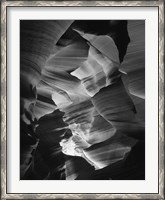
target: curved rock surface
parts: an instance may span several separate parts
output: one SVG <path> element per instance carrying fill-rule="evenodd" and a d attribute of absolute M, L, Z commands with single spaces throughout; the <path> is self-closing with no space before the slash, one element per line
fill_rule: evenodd
<path fill-rule="evenodd" d="M 144 153 L 145 129 L 145 97 L 144 93 L 145 85 L 145 71 L 144 21 L 138 21 L 106 20 L 102 21 L 88 20 L 78 20 L 74 21 L 64 20 L 50 20 L 30 21 L 22 20 L 20 28 L 21 40 L 20 88 L 20 118 L 21 122 L 20 133 L 21 179 L 68 180 L 79 180 L 84 179 L 89 180 L 122 179 L 137 179 L 134 173 L 135 169 L 140 179 L 144 179 L 145 171 Z M 138 159 L 135 159 L 135 154 Z"/>

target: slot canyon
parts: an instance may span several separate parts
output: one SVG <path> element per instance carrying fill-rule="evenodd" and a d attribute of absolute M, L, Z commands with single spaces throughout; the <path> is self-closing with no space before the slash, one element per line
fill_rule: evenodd
<path fill-rule="evenodd" d="M 21 20 L 20 23 L 20 180 L 145 180 L 145 20 Z"/>

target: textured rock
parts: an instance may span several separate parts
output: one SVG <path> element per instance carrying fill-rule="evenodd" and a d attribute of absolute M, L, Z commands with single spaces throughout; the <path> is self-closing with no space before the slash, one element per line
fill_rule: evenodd
<path fill-rule="evenodd" d="M 139 148 L 139 141 L 144 141 L 145 136 L 144 117 L 145 104 L 144 99 L 144 87 L 145 79 L 144 67 L 144 21 L 128 21 L 128 30 L 127 27 L 127 21 L 113 20 L 96 21 L 90 20 L 86 21 L 82 20 L 72 21 L 66 20 L 24 21 L 21 21 L 21 70 L 20 74 L 21 86 L 20 90 L 21 132 L 21 178 L 24 179 L 69 180 L 76 179 L 112 179 L 133 179 L 134 166 L 139 164 L 141 171 L 144 165 L 144 160 L 140 159 L 135 162 L 134 159 L 135 149 Z M 139 177 L 143 179 L 145 173 L 141 173 Z M 143 159 L 144 150 L 139 155 Z M 107 173 L 109 168 L 111 173 Z M 125 172 L 128 176 L 123 176 Z M 130 177 L 128 173 L 130 169 Z"/>
<path fill-rule="evenodd" d="M 21 178 L 23 178 L 28 170 L 27 167 L 31 165 L 33 160 L 32 159 L 34 152 L 30 147 L 31 143 L 29 140 L 32 141 L 34 147 L 36 148 L 38 139 L 36 138 L 35 131 L 35 125 L 36 127 L 35 121 L 38 116 L 35 116 L 34 108 L 36 103 L 37 96 L 37 92 L 36 85 L 40 82 L 41 78 L 41 73 L 49 56 L 54 52 L 54 47 L 58 40 L 70 25 L 71 25 L 72 21 L 52 21 L 42 20 L 38 21 L 32 20 L 33 21 L 25 20 L 21 20 L 20 23 L 20 69 L 21 67 L 20 74 L 20 117 L 21 123 L 20 132 L 21 138 L 20 142 L 21 148 L 20 147 L 21 157 Z M 28 130 L 24 128 L 28 126 Z M 38 106 L 40 105 L 38 101 Z"/>
<path fill-rule="evenodd" d="M 129 21 L 128 26 L 129 33 L 131 40 L 131 41 L 128 46 L 127 54 L 126 55 L 124 61 L 121 66 L 121 71 L 123 71 L 127 73 L 128 74 L 129 82 L 129 86 L 128 86 L 130 93 L 138 97 L 145 99 L 145 21 L 141 20 L 135 21 L 137 20 L 133 21 Z"/>

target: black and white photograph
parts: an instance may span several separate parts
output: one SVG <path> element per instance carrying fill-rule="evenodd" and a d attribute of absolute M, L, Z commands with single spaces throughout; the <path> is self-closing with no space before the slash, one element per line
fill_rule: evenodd
<path fill-rule="evenodd" d="M 145 20 L 117 20 L 20 20 L 20 180 L 107 180 L 111 181 L 116 180 L 145 180 L 145 62 Z"/>
<path fill-rule="evenodd" d="M 2 0 L 1 7 L 1 129 L 1 190 L 0 199 L 150 199 L 164 199 L 164 70 L 164 2 L 160 1 L 67 1 L 30 1 Z"/>

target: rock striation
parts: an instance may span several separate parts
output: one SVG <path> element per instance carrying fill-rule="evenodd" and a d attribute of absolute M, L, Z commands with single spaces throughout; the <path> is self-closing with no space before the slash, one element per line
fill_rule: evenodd
<path fill-rule="evenodd" d="M 99 21 L 97 20 L 42 20 L 38 21 L 22 20 L 20 24 L 20 139 L 20 147 L 21 166 L 20 173 L 21 179 L 36 180 L 106 180 L 113 179 L 117 180 L 140 179 L 145 179 L 145 154 L 144 150 L 145 136 L 145 71 L 144 21 L 108 20 Z"/>

